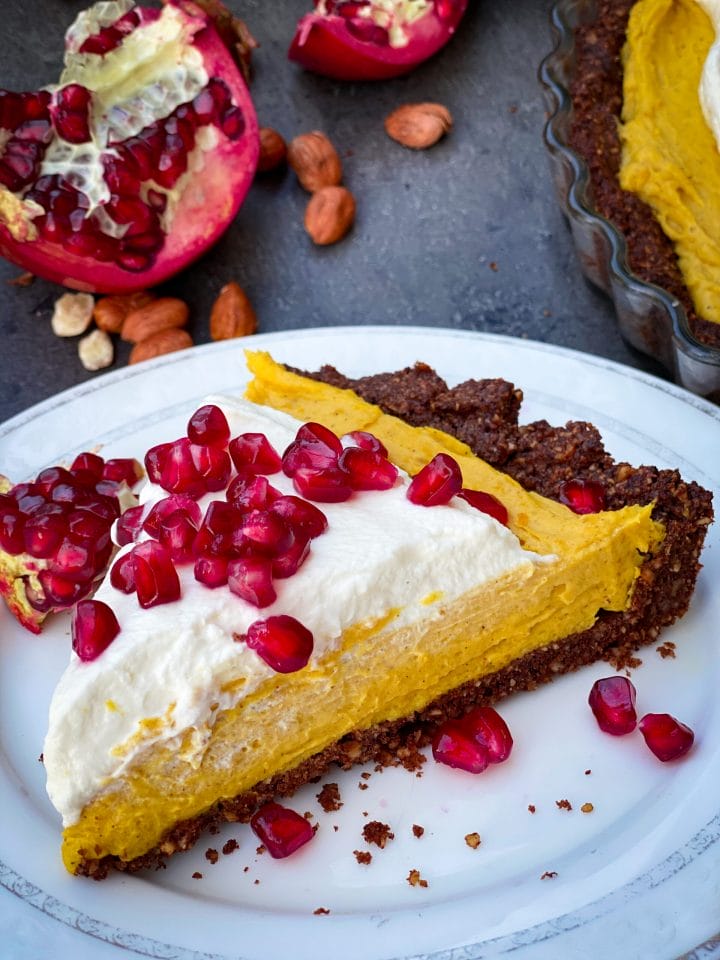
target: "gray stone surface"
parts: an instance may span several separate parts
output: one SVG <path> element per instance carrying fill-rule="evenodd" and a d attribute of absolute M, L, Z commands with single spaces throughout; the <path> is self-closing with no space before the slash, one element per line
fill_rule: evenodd
<path fill-rule="evenodd" d="M 250 23 L 262 47 L 256 53 L 253 93 L 261 125 L 275 126 L 288 138 L 311 129 L 324 129 L 343 153 L 346 183 L 356 195 L 359 213 L 352 235 L 330 248 L 315 248 L 301 227 L 307 197 L 291 174 L 257 180 L 232 227 L 212 252 L 162 288 L 191 304 L 193 337 L 199 343 L 209 340 L 208 310 L 221 286 L 232 278 L 244 286 L 255 304 L 262 333 L 331 324 L 413 324 L 481 330 L 546 341 L 604 356 L 656 373 L 660 368 L 625 345 L 619 336 L 609 302 L 582 280 L 568 231 L 554 201 L 540 133 L 545 116 L 535 70 L 551 43 L 548 22 L 549 0 L 474 0 L 455 39 L 440 55 L 407 77 L 378 84 L 341 84 L 308 74 L 286 60 L 285 52 L 298 17 L 311 6 L 310 0 L 235 0 L 229 4 Z M 60 288 L 40 280 L 24 290 L 6 284 L 19 269 L 0 262 L 0 422 L 57 391 L 92 377 L 79 365 L 76 340 L 60 340 L 51 333 L 48 318 Z M 5 0 L 0 38 L 1 86 L 22 91 L 53 81 L 59 74 L 63 30 L 85 3 L 73 0 Z M 448 105 L 456 121 L 451 135 L 434 149 L 420 153 L 402 149 L 383 134 L 383 119 L 397 104 L 432 99 Z M 116 367 L 126 362 L 128 345 L 118 344 Z M 393 357 L 378 357 L 378 366 L 392 367 Z"/>

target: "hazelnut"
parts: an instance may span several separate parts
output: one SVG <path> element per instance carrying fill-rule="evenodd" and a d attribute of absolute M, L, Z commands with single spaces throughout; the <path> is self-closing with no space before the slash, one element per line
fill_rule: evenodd
<path fill-rule="evenodd" d="M 355 216 L 355 201 L 351 192 L 342 186 L 328 186 L 317 190 L 309 200 L 305 215 L 305 228 L 316 245 L 330 245 L 344 237 L 353 224 Z"/>
<path fill-rule="evenodd" d="M 449 110 L 441 104 L 426 102 L 428 103 L 406 104 L 396 109 L 385 119 L 385 129 L 388 135 L 403 146 L 414 149 L 425 149 L 435 144 L 451 129 L 453 121 Z"/>
<path fill-rule="evenodd" d="M 309 192 L 313 193 L 321 188 L 339 185 L 342 179 L 342 165 L 338 154 L 331 142 L 324 134 L 317 130 L 294 138 L 289 145 L 287 155 L 288 162 L 295 172 L 302 186 Z"/>

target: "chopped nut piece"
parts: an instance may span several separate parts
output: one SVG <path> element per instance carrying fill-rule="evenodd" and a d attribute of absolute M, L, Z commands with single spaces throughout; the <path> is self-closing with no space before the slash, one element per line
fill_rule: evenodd
<path fill-rule="evenodd" d="M 424 888 L 428 888 L 428 882 L 420 876 L 420 872 L 416 869 L 411 869 L 406 879 L 409 885 L 416 887 L 418 886 Z"/>
<path fill-rule="evenodd" d="M 594 808 L 593 803 L 587 802 L 581 805 L 581 812 L 585 813 L 589 813 L 593 812 Z"/>
<path fill-rule="evenodd" d="M 545 871 L 540 878 L 541 880 L 548 879 L 552 879 L 558 876 L 557 871 Z"/>
<path fill-rule="evenodd" d="M 197 871 L 192 874 L 192 878 L 195 879 L 201 879 L 203 878 L 203 874 Z"/>
<path fill-rule="evenodd" d="M 569 811 L 573 810 L 570 802 L 566 799 L 562 799 L 555 802 L 558 809 Z"/>
<path fill-rule="evenodd" d="M 466 835 L 464 839 L 466 844 L 473 849 L 477 849 L 481 844 L 481 838 L 478 832 L 473 832 Z"/>
<path fill-rule="evenodd" d="M 318 907 L 320 908 L 317 908 L 313 911 L 314 915 L 328 915 L 330 914 L 330 910 L 326 908 L 322 907 Z"/>
<path fill-rule="evenodd" d="M 359 864 L 369 865 L 372 860 L 372 855 L 369 851 L 365 851 L 355 850 L 353 852 L 356 859 Z"/>
<path fill-rule="evenodd" d="M 98 328 L 81 339 L 78 344 L 78 352 L 80 360 L 84 368 L 89 371 L 95 371 L 107 368 L 114 362 L 114 349 L 113 344 L 108 334 Z"/>
<path fill-rule="evenodd" d="M 536 806 L 533 804 L 529 804 L 527 810 L 533 815 L 536 811 Z"/>
<path fill-rule="evenodd" d="M 239 848 L 238 840 L 231 838 L 224 844 L 222 848 L 222 852 L 224 855 L 228 855 L 232 853 Z"/>
<path fill-rule="evenodd" d="M 76 336 L 85 332 L 91 323 L 94 303 L 94 299 L 91 294 L 83 293 L 64 293 L 55 303 L 51 322 L 52 330 L 57 336 L 64 337 Z"/>
<path fill-rule="evenodd" d="M 219 858 L 219 855 L 217 850 L 213 848 L 208 848 L 205 853 L 205 858 L 212 864 L 216 864 Z"/>
<path fill-rule="evenodd" d="M 413 835 L 417 838 L 421 838 L 424 834 L 425 828 L 417 824 L 413 824 L 412 829 Z"/>

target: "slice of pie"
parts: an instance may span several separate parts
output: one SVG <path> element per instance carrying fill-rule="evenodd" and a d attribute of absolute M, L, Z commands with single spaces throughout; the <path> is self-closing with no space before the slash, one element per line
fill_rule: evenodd
<path fill-rule="evenodd" d="M 709 494 L 672 473 L 612 464 L 588 425 L 557 431 L 540 423 L 524 434 L 514 421 L 520 396 L 506 384 L 470 382 L 451 392 L 425 367 L 349 385 L 337 372 L 325 370 L 313 380 L 277 365 L 266 354 L 253 354 L 248 402 L 215 398 L 190 422 L 189 437 L 151 450 L 145 460 L 153 482 L 142 493 L 143 511 L 121 525 L 123 547 L 93 602 L 112 614 L 112 635 L 97 643 L 96 625 L 108 621 L 75 612 L 75 654 L 54 695 L 44 753 L 50 797 L 64 817 L 63 859 L 70 872 L 102 878 L 111 866 L 132 871 L 194 844 L 202 828 L 222 820 L 248 820 L 259 803 L 288 794 L 335 762 L 343 766 L 373 758 L 381 763 L 414 762 L 439 721 L 599 658 L 611 647 L 631 649 L 651 640 L 687 607 L 711 510 Z M 582 515 L 528 488 L 560 479 L 584 455 L 585 493 L 597 489 L 602 476 L 612 509 Z M 474 446 L 497 442 L 495 454 L 532 476 L 524 485 L 473 454 L 468 444 L 438 427 L 475 432 Z M 476 507 L 486 505 L 508 526 Z"/>

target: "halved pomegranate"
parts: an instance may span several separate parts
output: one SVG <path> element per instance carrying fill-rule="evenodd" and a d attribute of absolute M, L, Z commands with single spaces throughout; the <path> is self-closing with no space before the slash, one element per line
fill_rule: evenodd
<path fill-rule="evenodd" d="M 137 7 L 129 0 L 97 3 L 79 15 L 66 34 L 65 67 L 58 83 L 37 92 L 15 93 L 0 90 L 0 254 L 37 275 L 77 289 L 105 292 L 123 292 L 151 287 L 183 268 L 212 245 L 232 221 L 253 179 L 259 151 L 258 129 L 254 111 L 241 71 L 215 29 L 211 17 L 189 0 L 165 0 L 162 9 Z"/>
<path fill-rule="evenodd" d="M 300 20 L 288 54 L 290 59 L 317 73 L 341 80 L 373 80 L 390 78 L 409 72 L 444 46 L 452 36 L 467 6 L 467 0 L 315 0 L 315 9 Z"/>
<path fill-rule="evenodd" d="M 105 571 L 112 552 L 110 537 L 111 526 L 133 499 L 127 482 L 108 479 L 107 474 L 121 475 L 137 482 L 140 467 L 133 461 L 109 461 L 111 467 L 98 455 L 85 453 L 77 456 L 70 469 L 52 467 L 41 471 L 33 482 L 13 485 L 0 475 L 0 594 L 18 621 L 33 633 L 39 633 L 44 619 L 50 612 L 70 607 L 88 595 Z"/>

